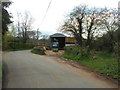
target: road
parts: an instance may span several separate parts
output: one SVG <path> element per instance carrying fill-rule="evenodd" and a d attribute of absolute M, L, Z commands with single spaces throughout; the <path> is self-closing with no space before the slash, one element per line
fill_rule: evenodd
<path fill-rule="evenodd" d="M 2 53 L 0 49 L 0 89 L 2 89 Z"/>
<path fill-rule="evenodd" d="M 24 50 L 26 51 L 20 51 L 8 52 L 3 54 L 3 60 L 5 63 L 5 72 L 7 72 L 5 76 L 4 84 L 4 88 L 113 88 L 117 86 L 108 83 L 108 82 L 95 77 L 95 76 L 83 70 L 78 70 L 74 67 L 57 62 L 54 58 L 48 56 L 42 55 L 44 56 L 33 54 L 28 50 Z"/>

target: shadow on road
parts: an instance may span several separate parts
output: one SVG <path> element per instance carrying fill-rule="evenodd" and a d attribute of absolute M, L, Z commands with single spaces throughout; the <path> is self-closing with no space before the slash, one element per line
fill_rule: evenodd
<path fill-rule="evenodd" d="M 8 71 L 8 66 L 7 65 L 3 60 L 2 64 L 3 62 L 2 75 L 2 88 L 5 88 L 7 85 L 8 81 L 7 77 Z"/>

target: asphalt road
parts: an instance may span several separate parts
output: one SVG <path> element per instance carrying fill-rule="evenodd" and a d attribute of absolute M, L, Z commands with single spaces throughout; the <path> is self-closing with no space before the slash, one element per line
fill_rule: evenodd
<path fill-rule="evenodd" d="M 0 89 L 2 89 L 2 53 L 0 49 Z"/>
<path fill-rule="evenodd" d="M 26 51 L 20 51 L 8 52 L 3 54 L 3 60 L 5 63 L 5 67 L 6 73 L 4 83 L 4 88 L 114 88 L 115 86 L 108 83 L 107 82 L 95 77 L 92 75 L 84 71 L 75 69 L 75 67 L 69 67 L 58 62 L 53 58 L 48 56 L 44 56 L 32 54 L 29 50 L 24 50 Z"/>

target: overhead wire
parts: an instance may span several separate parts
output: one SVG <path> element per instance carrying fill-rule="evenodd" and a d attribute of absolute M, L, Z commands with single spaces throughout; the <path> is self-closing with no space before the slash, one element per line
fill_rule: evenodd
<path fill-rule="evenodd" d="M 50 1 L 47 8 L 44 16 L 40 25 L 42 25 L 43 22 L 45 18 L 50 7 L 52 2 L 52 0 L 50 0 Z"/>

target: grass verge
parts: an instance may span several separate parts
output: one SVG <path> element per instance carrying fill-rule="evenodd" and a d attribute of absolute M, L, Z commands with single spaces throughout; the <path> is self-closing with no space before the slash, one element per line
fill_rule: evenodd
<path fill-rule="evenodd" d="M 15 51 L 26 50 L 32 50 L 29 48 L 30 49 L 26 48 L 22 48 L 18 49 L 8 49 L 4 51 Z"/>
<path fill-rule="evenodd" d="M 89 57 L 82 56 L 78 55 L 68 54 L 70 53 L 64 53 L 62 56 L 65 58 L 71 59 L 76 61 L 86 66 L 95 71 L 99 72 L 104 75 L 106 75 L 115 79 L 119 79 L 120 77 L 120 71 L 118 67 L 118 62 L 116 58 L 115 60 L 114 54 L 110 53 L 101 52 L 97 52 L 93 54 Z"/>

